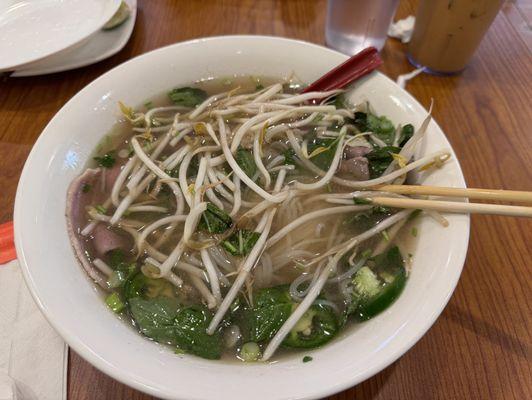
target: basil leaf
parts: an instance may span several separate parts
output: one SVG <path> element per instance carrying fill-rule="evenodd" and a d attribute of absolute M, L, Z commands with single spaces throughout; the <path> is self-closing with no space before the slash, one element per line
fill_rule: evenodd
<path fill-rule="evenodd" d="M 174 328 L 175 335 L 174 338 L 175 342 L 180 349 L 207 359 L 220 359 L 222 350 L 221 341 L 219 331 L 212 335 L 208 335 L 206 331 L 213 315 L 204 307 L 198 306 L 190 306 L 179 311 L 175 317 Z"/>
<path fill-rule="evenodd" d="M 180 88 L 176 88 L 169 92 L 168 95 L 171 101 L 176 105 L 187 107 L 194 107 L 200 104 L 207 99 L 207 93 L 199 88 L 185 87 Z"/>
<path fill-rule="evenodd" d="M 136 325 L 141 333 L 158 342 L 176 345 L 175 324 L 175 319 L 178 313 L 178 305 L 176 300 L 170 298 L 162 297 L 146 300 L 140 297 L 129 298 L 130 311 Z"/>
<path fill-rule="evenodd" d="M 414 129 L 413 125 L 409 124 L 406 125 L 402 127 L 400 136 L 399 145 L 402 148 L 406 143 L 413 135 L 414 133 Z"/>
<path fill-rule="evenodd" d="M 246 175 L 252 179 L 255 175 L 257 171 L 257 167 L 254 160 L 253 156 L 251 152 L 241 147 L 239 147 L 236 152 L 235 157 L 236 162 Z"/>
<path fill-rule="evenodd" d="M 400 148 L 392 146 L 386 146 L 384 147 L 375 149 L 366 155 L 369 162 L 368 166 L 370 174 L 370 178 L 373 179 L 378 177 L 382 175 L 383 173 L 393 160 L 392 153 L 396 154 L 400 152 Z"/>
<path fill-rule="evenodd" d="M 385 116 L 378 117 L 372 114 L 367 114 L 367 129 L 372 132 L 380 139 L 388 145 L 392 145 L 394 140 L 395 134 L 395 128 L 391 121 Z"/>

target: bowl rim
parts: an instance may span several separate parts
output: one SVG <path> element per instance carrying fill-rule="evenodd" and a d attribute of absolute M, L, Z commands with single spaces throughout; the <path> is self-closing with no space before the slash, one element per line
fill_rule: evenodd
<path fill-rule="evenodd" d="M 14 212 L 14 225 L 16 250 L 26 284 L 32 296 L 45 318 L 68 345 L 86 361 L 99 370 L 116 380 L 128 386 L 140 391 L 154 396 L 166 398 L 183 398 L 151 386 L 137 377 L 127 373 L 92 353 L 82 340 L 69 334 L 46 308 L 40 300 L 26 259 L 21 220 L 24 211 L 21 204 L 24 193 L 24 183 L 31 173 L 29 166 L 33 161 L 38 147 L 51 133 L 44 134 L 55 119 L 67 105 L 75 101 L 99 81 L 111 72 L 126 64 L 134 62 L 170 48 L 210 41 L 217 41 L 245 39 L 287 42 L 318 49 L 348 58 L 346 55 L 323 46 L 301 40 L 265 35 L 222 35 L 218 36 L 204 37 L 170 44 L 139 55 L 124 62 L 104 73 L 89 83 L 68 100 L 47 124 L 34 144 L 25 164 L 17 187 Z M 424 325 L 404 341 L 398 349 L 384 360 L 378 362 L 357 376 L 323 388 L 303 397 L 298 396 L 297 399 L 316 399 L 334 394 L 354 386 L 373 376 L 392 364 L 414 346 L 417 342 L 431 327 L 442 312 L 453 294 L 462 272 L 468 250 L 470 231 L 470 218 L 467 214 L 463 233 L 465 245 L 464 251 L 458 255 L 456 262 L 456 277 L 449 281 L 448 290 L 441 302 L 424 321 Z M 467 187 L 461 166 L 452 146 L 448 143 L 450 153 L 458 168 L 457 175 L 461 187 Z M 414 104 L 425 109 L 407 90 L 401 89 L 404 95 Z M 378 75 L 396 85 L 394 81 L 378 71 L 373 71 Z M 444 138 L 448 142 L 447 137 L 434 118 L 432 121 L 443 134 Z M 187 396 L 187 400 L 195 399 Z"/>

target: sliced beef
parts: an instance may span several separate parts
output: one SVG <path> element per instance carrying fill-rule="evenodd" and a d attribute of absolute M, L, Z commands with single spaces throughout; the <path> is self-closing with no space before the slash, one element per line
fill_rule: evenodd
<path fill-rule="evenodd" d="M 101 169 L 88 169 L 80 176 L 72 181 L 67 192 L 66 207 L 66 211 L 67 231 L 76 256 L 83 268 L 91 278 L 101 286 L 106 288 L 105 279 L 87 258 L 86 245 L 85 241 L 81 238 L 79 233 L 86 221 L 86 207 L 93 203 L 95 196 L 98 196 L 97 189 L 100 184 L 101 173 Z"/>
<path fill-rule="evenodd" d="M 126 253 L 131 249 L 132 245 L 130 238 L 119 234 L 103 223 L 98 223 L 92 233 L 93 239 L 93 244 L 96 257 L 103 258 L 111 251 L 116 250 L 120 250 Z"/>
<path fill-rule="evenodd" d="M 368 147 L 364 146 L 351 146 L 347 145 L 344 149 L 344 159 L 349 159 L 357 157 L 363 157 L 367 154 L 372 151 L 372 149 Z"/>
<path fill-rule="evenodd" d="M 369 180 L 370 177 L 369 172 L 368 162 L 367 158 L 363 157 L 356 157 L 348 159 L 342 161 L 339 167 L 338 172 L 342 174 L 351 179 L 359 181 Z"/>

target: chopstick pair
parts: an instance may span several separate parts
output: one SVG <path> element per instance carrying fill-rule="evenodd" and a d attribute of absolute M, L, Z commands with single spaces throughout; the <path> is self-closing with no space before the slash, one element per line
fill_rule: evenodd
<path fill-rule="evenodd" d="M 476 203 L 469 203 L 449 201 L 383 197 L 378 196 L 367 199 L 378 205 L 399 208 L 409 208 L 430 210 L 454 213 L 487 214 L 528 217 L 532 217 L 532 207 L 524 206 L 507 205 Z M 459 197 L 473 199 L 493 200 L 532 203 L 532 192 L 488 189 L 462 188 L 438 187 L 434 186 L 414 185 L 385 185 L 377 188 L 376 190 L 408 195 L 429 195 L 445 197 Z"/>

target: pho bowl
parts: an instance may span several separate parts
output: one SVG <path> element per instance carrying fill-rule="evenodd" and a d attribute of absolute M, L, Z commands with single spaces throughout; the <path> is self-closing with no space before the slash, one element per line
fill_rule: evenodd
<path fill-rule="evenodd" d="M 42 312 L 71 348 L 98 369 L 129 386 L 158 397 L 172 399 L 210 399 L 214 398 L 255 399 L 311 399 L 323 397 L 355 385 L 384 369 L 412 347 L 430 327 L 443 310 L 458 281 L 466 255 L 469 235 L 469 217 L 464 215 L 448 215 L 449 226 L 444 228 L 432 219 L 423 216 L 418 226 L 419 236 L 406 289 L 393 305 L 371 320 L 352 327 L 326 346 L 308 352 L 314 361 L 303 363 L 302 358 L 307 352 L 285 356 L 271 363 L 243 363 L 205 360 L 189 355 L 176 355 L 168 348 L 146 339 L 117 318 L 107 307 L 95 287 L 78 264 L 67 234 L 65 212 L 66 193 L 71 181 L 83 171 L 96 146 L 118 119 L 117 101 L 138 106 L 152 96 L 205 78 L 243 75 L 285 77 L 295 74 L 301 81 L 309 83 L 347 59 L 345 55 L 313 44 L 287 39 L 257 36 L 228 36 L 194 40 L 165 47 L 137 57 L 104 74 L 75 95 L 53 118 L 39 137 L 25 165 L 18 187 L 15 208 L 15 231 L 17 252 L 28 287 Z M 410 95 L 381 73 L 375 72 L 349 86 L 347 97 L 354 103 L 369 101 L 378 114 L 388 116 L 394 123 L 420 125 L 428 112 Z M 450 149 L 451 159 L 430 174 L 415 176 L 419 183 L 442 186 L 465 187 L 464 179 L 458 162 L 441 128 L 432 120 L 416 157 L 442 149 Z"/>

